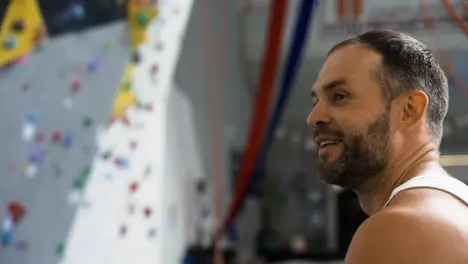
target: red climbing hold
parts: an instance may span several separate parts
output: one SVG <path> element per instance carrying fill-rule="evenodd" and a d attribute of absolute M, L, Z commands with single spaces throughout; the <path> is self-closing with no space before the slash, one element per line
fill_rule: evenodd
<path fill-rule="evenodd" d="M 148 218 L 152 215 L 152 211 L 151 208 L 147 207 L 144 209 L 144 213 L 147 218 Z"/>
<path fill-rule="evenodd" d="M 52 137 L 52 141 L 55 143 L 61 143 L 63 138 L 63 134 L 61 133 L 62 132 L 57 130 L 53 132 Z"/>
<path fill-rule="evenodd" d="M 81 89 L 82 83 L 81 78 L 79 77 L 75 77 L 75 78 L 72 82 L 72 93 L 77 93 Z"/>
<path fill-rule="evenodd" d="M 127 227 L 126 225 L 122 225 L 120 228 L 120 232 L 119 230 L 120 236 L 125 236 L 127 232 Z"/>
<path fill-rule="evenodd" d="M 22 85 L 22 89 L 25 93 L 28 89 L 29 91 L 30 86 L 29 82 L 24 82 Z"/>
<path fill-rule="evenodd" d="M 132 182 L 134 183 L 131 183 L 129 188 L 130 192 L 134 193 L 135 192 L 138 190 L 139 186 L 137 182 Z"/>
<path fill-rule="evenodd" d="M 153 104 L 151 103 L 146 104 L 146 108 L 145 106 L 146 111 L 152 112 L 153 110 Z"/>
<path fill-rule="evenodd" d="M 24 217 L 26 213 L 26 209 L 24 205 L 21 203 L 17 201 L 13 201 L 9 203 L 8 208 L 8 212 L 10 215 L 15 226 L 16 225 L 17 227 L 21 221 Z"/>
<path fill-rule="evenodd" d="M 158 72 L 159 68 L 157 64 L 154 64 L 151 69 L 151 73 L 154 74 L 156 74 Z"/>
<path fill-rule="evenodd" d="M 134 150 L 136 149 L 138 144 L 137 143 L 136 141 L 131 141 L 130 144 L 129 143 L 131 149 Z"/>

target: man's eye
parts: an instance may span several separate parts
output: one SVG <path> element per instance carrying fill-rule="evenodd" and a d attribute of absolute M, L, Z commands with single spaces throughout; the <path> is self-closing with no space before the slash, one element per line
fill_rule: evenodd
<path fill-rule="evenodd" d="M 336 98 L 334 98 L 336 102 L 339 102 L 345 99 L 346 99 L 347 96 L 344 94 L 335 94 L 334 97 Z"/>

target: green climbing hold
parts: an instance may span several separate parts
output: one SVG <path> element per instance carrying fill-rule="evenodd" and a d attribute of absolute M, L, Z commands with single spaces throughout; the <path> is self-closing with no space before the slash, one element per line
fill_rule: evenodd
<path fill-rule="evenodd" d="M 137 19 L 139 26 L 143 28 L 147 27 L 147 26 L 149 22 L 149 18 L 147 14 L 143 13 L 139 13 L 137 17 Z"/>
<path fill-rule="evenodd" d="M 57 256 L 58 256 L 62 257 L 65 251 L 66 246 L 64 242 L 59 242 L 56 247 L 56 250 L 55 251 Z"/>
<path fill-rule="evenodd" d="M 80 171 L 78 175 L 75 179 L 73 183 L 73 186 L 75 189 L 82 190 L 84 189 L 88 181 L 91 168 L 88 166 Z"/>
<path fill-rule="evenodd" d="M 121 89 L 123 92 L 127 92 L 131 90 L 131 83 L 128 81 L 124 82 L 121 85 Z"/>
<path fill-rule="evenodd" d="M 89 129 L 93 124 L 93 119 L 90 117 L 85 117 L 83 120 L 83 127 L 87 129 Z"/>

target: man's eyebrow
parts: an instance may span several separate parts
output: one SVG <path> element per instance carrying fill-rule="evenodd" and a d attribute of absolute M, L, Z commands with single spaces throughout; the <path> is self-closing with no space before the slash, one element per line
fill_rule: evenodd
<path fill-rule="evenodd" d="M 345 79 L 339 79 L 332 81 L 323 85 L 323 89 L 326 90 L 332 90 L 338 87 L 346 84 L 347 83 Z M 311 90 L 310 94 L 312 97 L 316 97 L 317 96 L 315 91 L 313 90 Z"/>

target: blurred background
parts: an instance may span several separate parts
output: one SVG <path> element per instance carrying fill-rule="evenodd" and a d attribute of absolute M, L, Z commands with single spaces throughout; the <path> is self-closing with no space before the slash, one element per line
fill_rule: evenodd
<path fill-rule="evenodd" d="M 304 121 L 313 105 L 308 94 L 328 51 L 336 42 L 372 28 L 387 28 L 406 32 L 427 44 L 439 58 L 449 78 L 451 102 L 441 149 L 443 166 L 454 176 L 468 183 L 468 127 L 468 2 L 461 0 L 373 0 L 65 0 L 10 0 L 0 2 L 0 207 L 0 264 L 16 264 L 215 263 L 342 263 L 351 238 L 366 216 L 360 209 L 354 193 L 324 184 L 317 177 L 317 155 L 311 132 Z"/>

